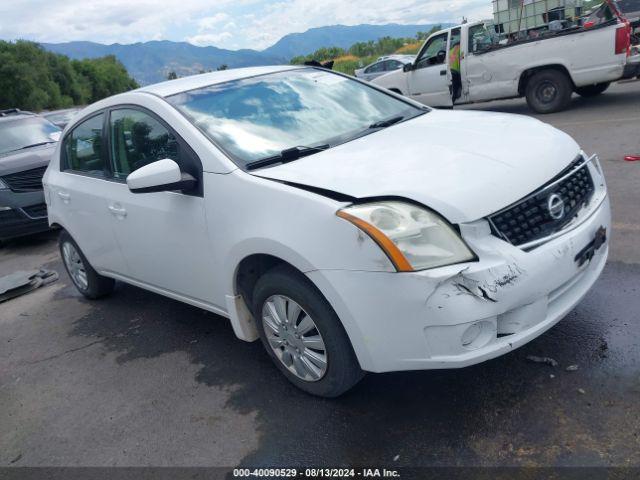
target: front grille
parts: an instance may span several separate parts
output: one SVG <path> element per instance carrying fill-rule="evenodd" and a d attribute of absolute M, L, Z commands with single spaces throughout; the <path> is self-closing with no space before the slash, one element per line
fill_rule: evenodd
<path fill-rule="evenodd" d="M 580 156 L 558 175 L 553 179 L 535 192 L 505 209 L 489 217 L 493 234 L 504 239 L 517 246 L 527 244 L 551 235 L 559 231 L 575 218 L 582 207 L 589 203 L 595 191 L 593 180 L 583 157 Z M 560 218 L 554 218 L 549 207 L 550 198 L 554 195 L 559 196 L 564 203 L 564 213 Z M 554 184 L 558 180 L 565 176 L 581 165 L 584 166 L 564 180 Z M 554 213 L 558 216 L 558 209 Z"/>
<path fill-rule="evenodd" d="M 13 192 L 22 192 L 42 190 L 43 188 L 42 183 L 42 179 L 47 167 L 46 166 L 15 173 L 3 176 L 2 179 L 9 187 Z"/>
<path fill-rule="evenodd" d="M 42 218 L 47 216 L 47 208 L 45 203 L 41 203 L 43 204 L 39 204 L 27 207 L 23 207 L 22 209 L 29 217 L 34 218 Z"/>

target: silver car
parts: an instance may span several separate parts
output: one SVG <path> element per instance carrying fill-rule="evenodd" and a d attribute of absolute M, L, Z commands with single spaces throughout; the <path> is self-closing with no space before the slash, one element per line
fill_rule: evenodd
<path fill-rule="evenodd" d="M 370 81 L 389 72 L 401 69 L 406 64 L 412 63 L 415 59 L 415 55 L 391 55 L 381 57 L 375 62 L 363 68 L 355 70 L 355 76 L 366 81 Z"/>

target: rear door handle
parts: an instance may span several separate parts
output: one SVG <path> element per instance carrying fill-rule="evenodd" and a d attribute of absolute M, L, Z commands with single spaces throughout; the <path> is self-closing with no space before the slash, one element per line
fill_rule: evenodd
<path fill-rule="evenodd" d="M 110 205 L 108 208 L 112 214 L 118 217 L 126 217 L 127 213 L 126 209 L 114 205 Z"/>
<path fill-rule="evenodd" d="M 58 191 L 57 194 L 61 200 L 65 203 L 69 203 L 71 196 L 70 194 L 63 191 Z"/>

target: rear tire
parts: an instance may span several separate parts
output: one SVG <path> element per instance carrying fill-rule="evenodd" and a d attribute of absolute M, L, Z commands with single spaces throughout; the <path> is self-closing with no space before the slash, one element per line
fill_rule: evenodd
<path fill-rule="evenodd" d="M 89 263 L 77 244 L 66 230 L 62 230 L 59 239 L 59 248 L 65 268 L 74 285 L 81 294 L 89 299 L 95 299 L 103 297 L 109 294 L 113 291 L 115 284 L 113 279 L 102 276 L 97 273 Z"/>
<path fill-rule="evenodd" d="M 571 82 L 566 74 L 557 70 L 543 70 L 536 73 L 528 80 L 525 91 L 527 103 L 531 109 L 540 114 L 545 114 L 557 112 L 566 109 L 570 102 L 573 89 Z"/>
<path fill-rule="evenodd" d="M 278 368 L 288 380 L 303 391 L 321 397 L 334 398 L 344 393 L 360 381 L 364 375 L 360 367 L 348 337 L 337 315 L 327 301 L 307 277 L 290 267 L 284 266 L 277 266 L 265 273 L 255 285 L 253 299 L 253 311 L 261 340 L 269 355 Z M 323 358 L 326 362 L 323 366 Z"/>
<path fill-rule="evenodd" d="M 587 98 L 594 97 L 603 93 L 609 88 L 610 84 L 609 82 L 604 82 L 606 83 L 601 83 L 593 85 L 590 85 L 582 87 L 577 87 L 575 90 L 577 94 L 583 97 Z"/>

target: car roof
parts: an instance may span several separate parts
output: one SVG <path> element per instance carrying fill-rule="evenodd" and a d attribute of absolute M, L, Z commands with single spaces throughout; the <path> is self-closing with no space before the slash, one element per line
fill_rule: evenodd
<path fill-rule="evenodd" d="M 278 66 L 250 67 L 224 70 L 191 76 L 163 82 L 143 87 L 136 91 L 146 92 L 163 97 L 169 96 L 187 91 L 227 82 L 251 77 L 295 69 L 304 68 L 310 68 L 298 65 L 284 65 Z"/>
<path fill-rule="evenodd" d="M 415 55 L 403 54 L 392 54 L 391 55 L 381 56 L 374 62 L 371 64 L 386 60 L 406 60 L 411 59 L 415 57 Z"/>

